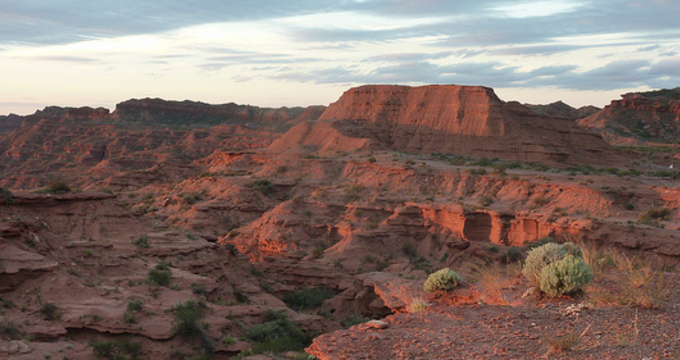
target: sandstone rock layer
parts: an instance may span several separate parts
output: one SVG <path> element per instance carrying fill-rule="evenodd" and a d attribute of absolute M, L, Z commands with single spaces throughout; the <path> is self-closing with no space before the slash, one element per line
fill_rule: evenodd
<path fill-rule="evenodd" d="M 298 124 L 269 148 L 274 151 L 315 151 L 323 153 L 352 150 L 358 148 L 393 150 L 419 154 L 442 153 L 451 153 L 465 156 L 499 158 L 507 160 L 561 164 L 583 164 L 602 165 L 622 162 L 621 156 L 599 137 L 581 128 L 574 122 L 567 119 L 536 114 L 518 103 L 501 101 L 490 88 L 478 86 L 435 85 L 416 87 L 389 85 L 368 85 L 348 90 L 321 115 L 318 122 Z"/>

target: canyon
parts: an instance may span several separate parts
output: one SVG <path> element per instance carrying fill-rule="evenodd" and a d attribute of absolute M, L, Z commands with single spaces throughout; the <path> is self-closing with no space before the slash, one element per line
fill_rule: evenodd
<path fill-rule="evenodd" d="M 678 171 L 668 168 L 677 158 L 677 89 L 625 95 L 603 109 L 574 109 L 562 103 L 534 107 L 500 100 L 489 87 L 444 85 L 419 86 L 367 85 L 347 90 L 336 102 L 327 106 L 271 109 L 245 105 L 137 99 L 121 102 L 112 113 L 109 109 L 49 107 L 28 116 L 0 116 L 0 186 L 0 357 L 11 359 L 61 358 L 218 359 L 240 358 L 259 359 L 377 359 L 544 358 L 600 358 L 633 359 L 678 357 L 677 268 L 680 262 L 680 192 L 677 188 Z M 611 251 L 654 266 L 669 291 L 653 310 L 595 296 L 613 289 L 604 275 L 580 296 L 548 300 L 523 295 L 529 287 L 516 269 L 534 245 L 551 241 L 577 243 L 587 251 Z M 422 286 L 429 273 L 442 268 L 455 269 L 465 276 L 462 288 L 448 294 L 427 294 Z M 578 332 L 580 344 L 571 351 L 552 353 L 545 339 Z M 618 271 L 602 264 L 602 274 Z M 425 308 L 414 312 L 413 303 L 423 303 Z M 579 305 L 577 316 L 565 311 Z M 626 345 L 616 334 L 631 337 Z"/>

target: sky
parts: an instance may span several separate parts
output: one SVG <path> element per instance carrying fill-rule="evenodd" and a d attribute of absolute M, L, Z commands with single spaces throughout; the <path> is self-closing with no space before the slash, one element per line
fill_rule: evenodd
<path fill-rule="evenodd" d="M 49 105 L 106 107 L 113 110 L 116 103 L 133 98 L 157 97 L 172 100 L 193 100 L 216 104 L 232 102 L 262 106 L 302 106 L 335 102 L 348 88 L 365 84 L 399 84 L 415 86 L 429 84 L 485 85 L 495 89 L 501 100 L 543 104 L 561 100 L 573 106 L 595 105 L 602 107 L 627 92 L 680 87 L 680 1 L 674 0 L 325 0 L 190 0 L 0 0 L 0 114 L 30 114 Z"/>

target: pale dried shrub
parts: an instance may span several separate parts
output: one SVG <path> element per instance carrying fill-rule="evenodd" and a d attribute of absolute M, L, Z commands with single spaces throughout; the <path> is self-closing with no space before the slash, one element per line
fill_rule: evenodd
<path fill-rule="evenodd" d="M 540 280 L 540 290 L 553 297 L 557 297 L 579 291 L 593 280 L 593 274 L 591 268 L 582 258 L 569 254 L 562 259 L 552 263 L 547 266 L 541 271 Z"/>
<path fill-rule="evenodd" d="M 423 287 L 426 292 L 430 292 L 443 291 L 445 292 L 450 290 L 459 284 L 461 280 L 461 276 L 454 271 L 448 268 L 444 268 L 433 273 L 429 275 Z"/>

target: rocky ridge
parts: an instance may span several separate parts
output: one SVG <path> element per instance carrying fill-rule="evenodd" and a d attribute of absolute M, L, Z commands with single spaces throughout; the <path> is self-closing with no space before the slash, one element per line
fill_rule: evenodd
<path fill-rule="evenodd" d="M 667 143 L 677 141 L 680 137 L 680 87 L 675 89 L 623 94 L 621 100 L 614 100 L 602 110 L 578 121 L 580 125 L 599 133 L 612 144 L 640 144 L 646 142 L 662 142 Z"/>
<path fill-rule="evenodd" d="M 337 102 L 330 105 L 317 122 L 299 124 L 271 145 L 270 149 L 275 152 L 308 152 L 329 153 L 358 148 L 399 151 L 418 154 L 447 153 L 465 156 L 499 158 L 506 160 L 558 164 L 586 164 L 599 165 L 623 163 L 625 159 L 597 136 L 586 131 L 568 119 L 538 115 L 520 104 L 502 102 L 490 88 L 469 86 L 439 85 L 416 87 L 385 85 L 369 85 L 348 90 Z"/>

